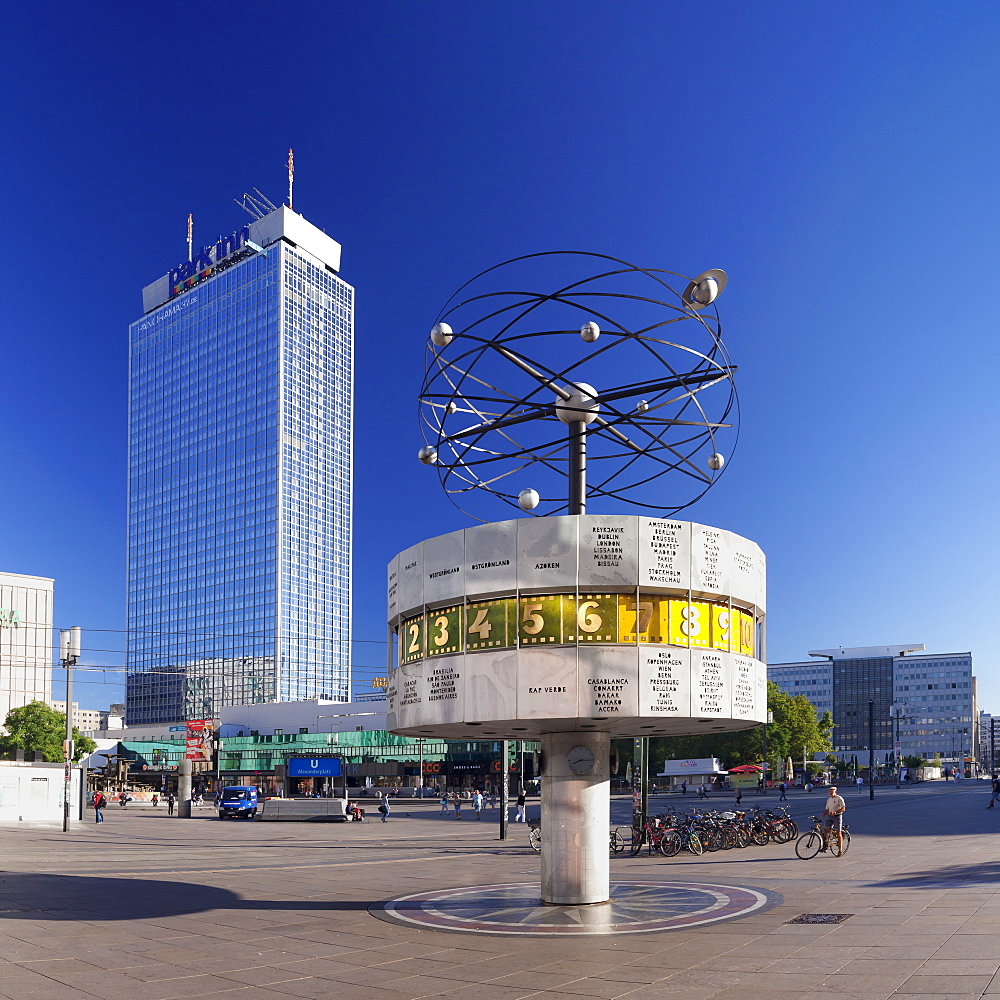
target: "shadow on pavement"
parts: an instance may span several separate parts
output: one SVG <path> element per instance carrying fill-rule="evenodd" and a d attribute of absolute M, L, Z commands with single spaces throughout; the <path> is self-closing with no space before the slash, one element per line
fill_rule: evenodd
<path fill-rule="evenodd" d="M 996 885 L 1000 880 L 1000 862 L 988 862 L 963 865 L 952 865 L 926 871 L 906 873 L 895 878 L 880 880 L 876 883 L 879 887 L 892 888 L 957 888 L 970 883 Z"/>
<path fill-rule="evenodd" d="M 182 882 L 43 874 L 4 873 L 0 878 L 0 920 L 119 920 L 150 919 L 199 913 L 211 910 L 248 911 L 366 911 L 373 901 L 333 900 L 287 900 L 245 899 L 228 889 Z"/>

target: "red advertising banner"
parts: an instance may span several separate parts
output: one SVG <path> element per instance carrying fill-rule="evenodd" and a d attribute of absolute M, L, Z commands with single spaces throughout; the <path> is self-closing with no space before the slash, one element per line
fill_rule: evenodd
<path fill-rule="evenodd" d="M 213 732 L 213 720 L 194 720 L 186 722 L 186 743 L 185 758 L 192 761 L 210 762 L 212 758 Z"/>

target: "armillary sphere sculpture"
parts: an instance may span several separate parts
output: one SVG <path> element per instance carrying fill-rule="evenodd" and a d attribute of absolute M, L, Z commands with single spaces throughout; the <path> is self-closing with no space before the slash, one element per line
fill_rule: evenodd
<path fill-rule="evenodd" d="M 709 270 L 690 280 L 667 270 L 642 268 L 606 255 L 577 252 L 546 252 L 518 257 L 482 272 L 454 293 L 431 330 L 419 405 L 425 444 L 418 454 L 422 462 L 437 467 L 445 493 L 467 514 L 471 494 L 488 494 L 505 505 L 536 514 L 585 513 L 588 496 L 671 517 L 700 498 L 718 477 L 738 435 L 738 401 L 715 302 L 727 282 L 723 270 Z M 671 471 L 678 474 L 667 495 L 656 481 Z M 539 290 L 532 271 L 544 271 L 550 284 Z"/>
<path fill-rule="evenodd" d="M 734 376 L 714 303 L 727 282 L 723 271 L 711 270 L 690 278 L 595 253 L 560 252 L 525 255 L 484 271 L 457 290 L 432 325 L 419 407 L 425 442 L 418 457 L 438 472 L 447 495 L 464 511 L 478 505 L 484 523 L 417 541 L 396 555 L 387 566 L 387 729 L 405 736 L 486 740 L 539 739 L 543 825 L 540 897 L 547 904 L 585 906 L 609 900 L 608 831 L 611 739 L 728 732 L 762 725 L 766 717 L 765 560 L 757 543 L 724 529 L 674 518 L 713 485 L 736 444 L 738 413 Z"/>

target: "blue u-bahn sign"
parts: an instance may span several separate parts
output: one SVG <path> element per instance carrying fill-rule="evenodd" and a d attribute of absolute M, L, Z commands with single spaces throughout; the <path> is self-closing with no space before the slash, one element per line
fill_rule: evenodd
<path fill-rule="evenodd" d="M 286 762 L 288 777 L 341 777 L 343 773 L 340 757 L 289 757 Z"/>

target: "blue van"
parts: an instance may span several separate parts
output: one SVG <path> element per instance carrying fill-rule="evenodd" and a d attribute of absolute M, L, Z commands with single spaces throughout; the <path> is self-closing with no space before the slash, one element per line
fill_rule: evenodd
<path fill-rule="evenodd" d="M 224 788 L 219 809 L 219 818 L 224 819 L 228 816 L 246 818 L 256 817 L 258 807 L 258 789 L 254 786 L 232 786 Z"/>

